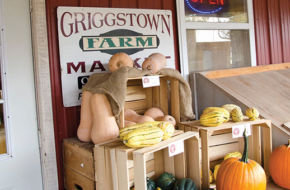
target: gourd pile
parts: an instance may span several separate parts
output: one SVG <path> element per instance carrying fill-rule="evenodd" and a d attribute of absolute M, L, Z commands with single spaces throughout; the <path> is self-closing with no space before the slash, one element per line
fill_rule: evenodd
<path fill-rule="evenodd" d="M 220 125 L 231 120 L 234 122 L 240 122 L 244 120 L 245 118 L 241 109 L 239 106 L 232 104 L 226 104 L 220 107 L 208 107 L 204 109 L 202 114 L 200 117 L 200 122 L 203 126 L 210 127 L 215 127 Z M 247 108 L 246 111 L 246 116 L 251 120 L 255 120 L 259 118 L 259 113 L 257 109 L 253 107 L 251 108 Z"/>
<path fill-rule="evenodd" d="M 147 190 L 197 190 L 197 187 L 193 181 L 189 178 L 176 179 L 172 174 L 165 172 L 159 176 L 156 181 L 151 180 L 153 179 L 147 178 Z M 134 186 L 131 190 L 135 190 Z"/>
<path fill-rule="evenodd" d="M 160 142 L 169 138 L 174 134 L 175 128 L 172 124 L 168 122 L 151 121 L 143 123 L 131 125 L 120 130 L 119 138 L 121 139 L 126 146 L 133 148 L 138 148 L 150 146 L 154 145 Z"/>
<path fill-rule="evenodd" d="M 173 116 L 168 115 L 164 115 L 161 109 L 156 107 L 152 107 L 147 110 L 144 115 L 140 115 L 131 109 L 124 109 L 125 124 L 125 128 L 121 129 L 119 135 L 120 140 L 122 140 L 125 145 L 132 148 L 138 148 L 150 146 L 154 145 L 173 136 L 175 130 L 175 126 L 176 122 Z"/>
<path fill-rule="evenodd" d="M 81 110 L 80 123 L 78 127 L 77 134 L 78 139 L 83 142 L 94 142 L 92 143 L 97 144 L 116 138 L 119 133 L 119 126 L 118 126 L 109 101 L 105 94 L 92 93 L 92 92 L 84 90 L 82 96 Z M 142 70 L 146 70 L 152 73 L 157 73 L 161 69 L 166 67 L 166 58 L 163 54 L 159 53 L 153 53 L 146 58 L 142 64 Z M 110 71 L 114 72 L 123 67 L 134 67 L 134 62 L 129 55 L 123 52 L 120 52 L 113 55 L 110 59 L 108 65 Z M 149 116 L 139 116 L 136 114 L 132 115 L 132 119 L 128 119 L 126 122 L 127 125 L 131 124 L 157 120 L 164 121 L 168 121 L 174 124 L 175 120 L 172 116 L 165 116 L 153 119 Z"/>

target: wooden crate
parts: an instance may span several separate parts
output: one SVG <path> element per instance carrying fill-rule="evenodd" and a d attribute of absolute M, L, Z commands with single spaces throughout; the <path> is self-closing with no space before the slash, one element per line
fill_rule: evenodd
<path fill-rule="evenodd" d="M 249 138 L 249 158 L 254 160 L 261 164 L 262 164 L 262 150 L 261 152 L 262 143 L 263 141 L 263 163 L 264 169 L 267 175 L 269 175 L 269 161 L 270 155 L 272 151 L 272 141 L 271 120 L 260 119 L 259 120 L 238 122 L 237 123 L 229 122 L 223 124 L 217 127 L 205 127 L 201 125 L 199 121 L 187 122 L 178 123 L 178 128 L 185 131 L 195 131 L 199 132 L 201 140 L 202 172 L 202 189 L 207 189 L 210 187 L 209 180 L 209 169 L 222 161 L 225 154 L 231 152 L 238 151 L 243 152 L 243 138 L 232 138 L 232 127 L 238 125 L 243 125 L 250 124 L 252 130 L 252 134 Z"/>
<path fill-rule="evenodd" d="M 155 175 L 151 178 L 155 178 L 164 172 L 168 172 L 173 174 L 177 178 L 183 178 L 188 177 L 192 179 L 199 188 L 200 186 L 200 173 L 199 148 L 199 136 L 197 132 L 186 132 L 161 142 L 158 144 L 153 146 L 140 149 L 134 151 L 133 154 L 134 166 L 135 164 L 134 171 L 135 175 L 134 182 L 135 189 L 142 190 L 147 190 L 146 175 L 146 159 L 150 154 L 154 154 L 154 167 Z M 169 157 L 168 152 L 168 148 L 169 144 L 178 141 L 183 141 L 185 146 L 185 152 L 178 154 L 173 157 Z M 126 190 L 127 185 L 124 178 L 121 182 L 125 187 Z M 120 158 L 124 158 L 124 154 Z"/>
<path fill-rule="evenodd" d="M 123 143 L 118 139 L 114 139 L 100 144 L 94 145 L 91 143 L 84 143 L 75 138 L 71 138 L 69 139 L 65 139 L 63 144 L 64 156 L 64 164 L 65 186 L 67 190 L 83 189 L 88 190 L 100 190 L 104 189 L 109 190 L 118 189 L 118 185 L 114 185 L 117 183 L 117 175 L 117 171 L 115 167 L 117 162 L 115 154 L 115 149 L 120 148 L 124 148 Z M 129 177 L 132 187 L 134 176 L 134 168 L 133 159 L 128 160 L 128 167 L 126 168 L 129 172 Z M 153 171 L 154 159 L 153 157 L 147 157 L 147 168 L 148 176 L 151 176 Z M 182 131 L 178 132 L 182 134 Z M 132 151 L 135 149 L 131 149 Z"/>
<path fill-rule="evenodd" d="M 91 143 L 83 143 L 75 138 L 68 139 L 64 139 L 63 146 L 64 173 L 65 182 L 65 186 L 66 190 L 85 189 L 90 190 L 94 190 L 95 184 L 94 160 L 93 153 L 93 149 L 94 145 Z"/>
<path fill-rule="evenodd" d="M 135 110 L 137 113 L 142 114 L 149 108 L 154 107 L 159 107 L 165 114 L 169 114 L 173 116 L 178 123 L 180 120 L 179 93 L 179 81 L 175 79 L 165 76 L 160 76 L 160 86 L 157 87 L 143 88 L 142 83 L 142 78 L 129 78 L 127 84 L 125 104 L 125 108 Z M 122 128 L 124 127 L 124 112 L 122 111 L 120 116 L 120 120 L 119 127 Z M 170 108 L 169 105 L 169 95 L 170 97 Z M 168 90 L 170 87 L 170 95 Z"/>
<path fill-rule="evenodd" d="M 82 181 L 76 180 L 78 178 L 85 178 L 95 184 L 96 190 L 103 190 L 118 189 L 118 178 L 117 171 L 118 173 L 117 162 L 119 161 L 116 157 L 120 152 L 115 150 L 126 149 L 130 159 L 128 160 L 125 168 L 128 173 L 128 183 L 132 186 L 134 177 L 133 160 L 132 152 L 135 150 L 124 146 L 120 140 L 116 139 L 111 140 L 94 146 L 92 143 L 83 143 L 75 139 L 66 139 L 64 142 L 64 158 L 66 187 L 70 190 L 71 188 L 75 189 L 77 187 L 88 187 L 81 184 Z M 154 107 L 158 107 L 166 114 L 171 114 L 179 123 L 180 119 L 179 96 L 179 81 L 170 77 L 160 76 L 160 86 L 157 87 L 143 88 L 142 83 L 142 77 L 128 79 L 126 92 L 125 105 L 121 113 L 119 127 L 124 128 L 124 108 L 132 109 L 136 111 L 137 113 L 142 114 L 149 108 Z M 149 176 L 153 175 L 154 158 L 154 154 L 153 154 L 147 158 L 147 172 Z M 74 172 L 73 174 L 67 172 Z M 169 104 L 171 105 L 169 109 Z"/>

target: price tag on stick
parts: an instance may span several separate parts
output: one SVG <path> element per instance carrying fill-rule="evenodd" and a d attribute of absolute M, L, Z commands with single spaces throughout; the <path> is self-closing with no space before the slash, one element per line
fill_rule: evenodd
<path fill-rule="evenodd" d="M 251 128 L 250 124 L 246 124 L 242 125 L 236 125 L 232 127 L 232 137 L 235 138 L 243 137 L 243 133 L 245 129 L 246 131 L 246 136 L 250 136 L 251 134 Z"/>
<path fill-rule="evenodd" d="M 141 78 L 143 79 L 142 80 L 143 88 L 153 87 L 156 86 L 160 86 L 160 77 L 158 76 L 145 76 Z"/>

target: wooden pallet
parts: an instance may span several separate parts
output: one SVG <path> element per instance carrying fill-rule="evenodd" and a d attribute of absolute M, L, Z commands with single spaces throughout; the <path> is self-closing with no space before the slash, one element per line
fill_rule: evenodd
<path fill-rule="evenodd" d="M 225 123 L 217 127 L 205 127 L 201 125 L 199 121 L 187 122 L 183 122 L 178 124 L 178 128 L 182 130 L 189 131 L 195 131 L 199 132 L 201 140 L 202 170 L 202 188 L 207 190 L 210 186 L 209 181 L 209 169 L 214 167 L 214 166 L 222 161 L 225 154 L 231 152 L 238 151 L 243 152 L 243 138 L 236 139 L 232 138 L 231 130 L 233 126 L 238 125 L 242 125 L 251 124 L 252 134 L 249 138 L 249 158 L 254 160 L 261 164 L 262 164 L 262 150 L 261 152 L 262 142 L 263 142 L 263 156 L 264 170 L 269 177 L 269 161 L 270 155 L 272 151 L 272 143 L 271 120 L 260 119 L 253 121 L 246 121 L 234 123 L 232 122 Z"/>

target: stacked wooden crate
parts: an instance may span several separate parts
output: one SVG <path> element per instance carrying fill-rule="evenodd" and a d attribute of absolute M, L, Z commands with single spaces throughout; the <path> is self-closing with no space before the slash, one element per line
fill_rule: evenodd
<path fill-rule="evenodd" d="M 207 190 L 210 186 L 209 179 L 209 169 L 214 167 L 217 164 L 221 163 L 224 157 L 227 153 L 238 151 L 243 152 L 243 148 L 244 146 L 242 138 L 232 138 L 232 128 L 235 126 L 241 126 L 250 125 L 251 127 L 252 134 L 249 138 L 249 158 L 254 160 L 261 164 L 262 164 L 262 142 L 263 144 L 263 164 L 265 172 L 269 177 L 269 160 L 272 150 L 272 141 L 271 120 L 260 119 L 254 121 L 232 122 L 225 123 L 217 127 L 205 127 L 201 125 L 199 121 L 183 122 L 178 124 L 178 128 L 185 131 L 194 131 L 199 132 L 200 137 L 201 141 L 201 145 L 200 149 L 202 158 L 201 157 L 202 171 L 202 188 Z"/>
<path fill-rule="evenodd" d="M 117 189 L 122 190 L 129 189 L 133 184 L 137 185 L 136 189 L 145 190 L 146 178 L 145 176 L 155 178 L 165 171 L 169 172 L 179 177 L 191 177 L 199 187 L 200 183 L 200 174 L 199 153 L 198 149 L 199 145 L 199 136 L 197 132 L 184 133 L 183 131 L 176 131 L 173 137 L 149 148 L 134 149 L 126 147 L 118 138 L 104 143 L 95 145 L 88 143 L 82 143 L 75 139 L 68 139 L 64 141 L 64 154 L 65 176 L 65 182 L 67 190 L 75 189 L 98 190 L 105 190 Z M 160 86 L 148 88 L 142 88 L 142 78 L 133 78 L 128 80 L 127 85 L 125 106 L 122 111 L 119 124 L 120 128 L 124 128 L 124 112 L 124 108 L 133 109 L 138 113 L 142 114 L 149 108 L 154 107 L 158 107 L 166 114 L 171 114 L 179 123 L 180 119 L 179 98 L 179 81 L 175 79 L 163 76 L 160 76 Z M 181 140 L 185 147 L 185 151 L 173 157 L 168 156 L 168 145 Z"/>

